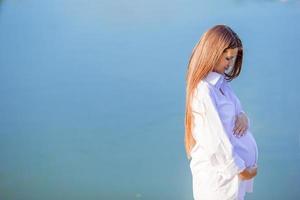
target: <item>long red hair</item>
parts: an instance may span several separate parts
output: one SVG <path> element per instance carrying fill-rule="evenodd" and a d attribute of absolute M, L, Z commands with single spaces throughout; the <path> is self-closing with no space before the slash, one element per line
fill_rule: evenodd
<path fill-rule="evenodd" d="M 189 60 L 186 77 L 186 90 L 185 131 L 185 148 L 188 159 L 192 158 L 191 157 L 190 153 L 192 149 L 196 142 L 192 135 L 193 125 L 193 118 L 191 106 L 191 103 L 194 90 L 197 86 L 200 80 L 206 77 L 207 74 L 214 69 L 221 57 L 223 52 L 230 49 L 238 48 L 238 53 L 234 65 L 228 73 L 225 73 L 225 77 L 228 82 L 232 80 L 239 75 L 241 70 L 243 57 L 243 48 L 242 43 L 240 39 L 236 33 L 229 27 L 225 25 L 216 25 L 204 33 L 196 45 L 193 49 Z"/>

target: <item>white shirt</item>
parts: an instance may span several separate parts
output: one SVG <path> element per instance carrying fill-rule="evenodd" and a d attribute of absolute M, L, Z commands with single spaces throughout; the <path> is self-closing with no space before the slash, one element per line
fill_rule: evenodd
<path fill-rule="evenodd" d="M 250 121 L 248 117 L 248 128 L 245 135 L 240 137 L 233 135 L 233 130 L 235 126 L 235 119 L 236 115 L 243 111 L 241 104 L 238 98 L 234 93 L 229 83 L 225 80 L 225 76 L 216 72 L 210 72 L 204 79 L 200 81 L 195 91 L 192 102 L 192 108 L 194 119 L 194 126 L 192 133 L 196 141 L 195 145 L 191 151 L 191 158 L 190 167 L 192 172 L 193 182 L 193 195 L 195 200 L 230 200 L 243 199 L 246 192 L 253 192 L 253 179 L 244 181 L 239 178 L 238 174 L 246 168 L 257 164 L 258 154 L 257 145 L 253 136 L 249 129 L 250 127 Z M 221 93 L 220 88 L 224 94 Z"/>

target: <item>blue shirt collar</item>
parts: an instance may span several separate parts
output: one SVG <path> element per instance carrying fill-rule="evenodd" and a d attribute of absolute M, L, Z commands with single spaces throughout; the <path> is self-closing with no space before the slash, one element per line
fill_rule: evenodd
<path fill-rule="evenodd" d="M 225 75 L 223 74 L 218 73 L 213 71 L 211 71 L 211 73 L 210 71 L 204 79 L 206 80 L 206 81 L 214 86 L 219 89 L 221 86 L 225 78 Z"/>

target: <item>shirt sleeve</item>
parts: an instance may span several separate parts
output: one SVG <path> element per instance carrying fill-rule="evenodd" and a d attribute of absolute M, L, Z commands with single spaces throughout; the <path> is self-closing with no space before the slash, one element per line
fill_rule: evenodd
<path fill-rule="evenodd" d="M 199 93 L 195 95 L 195 100 L 193 104 L 193 114 L 195 117 L 195 126 L 198 126 L 197 138 L 205 150 L 207 154 L 212 166 L 215 167 L 225 175 L 231 177 L 241 172 L 246 168 L 245 163 L 234 151 L 233 145 L 232 145 L 223 125 L 217 109 L 217 107 L 212 93 L 208 87 L 206 90 Z"/>

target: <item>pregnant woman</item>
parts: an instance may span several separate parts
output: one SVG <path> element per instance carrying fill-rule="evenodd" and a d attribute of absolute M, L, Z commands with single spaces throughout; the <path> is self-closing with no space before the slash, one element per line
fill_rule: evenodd
<path fill-rule="evenodd" d="M 238 98 L 230 85 L 230 81 L 237 77 L 240 73 L 242 65 L 243 55 L 243 49 L 241 40 L 235 32 L 229 27 L 225 25 L 216 25 L 205 32 L 196 45 L 193 50 L 189 62 L 186 79 L 187 83 L 186 90 L 185 136 L 185 145 L 187 156 L 191 160 L 190 165 L 193 181 L 193 196 L 195 200 L 243 200 L 246 192 L 253 192 L 253 180 L 257 173 L 258 149 L 254 138 L 250 130 L 250 121 L 246 115 Z"/>

